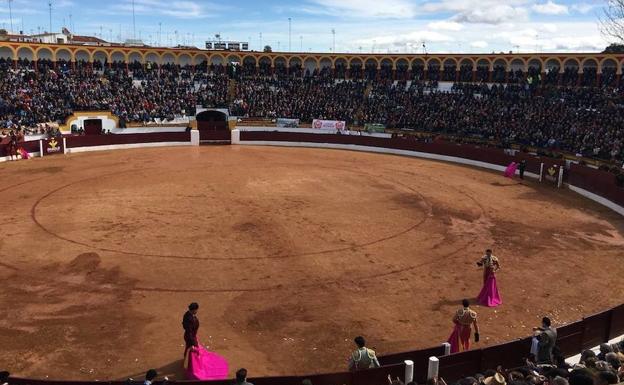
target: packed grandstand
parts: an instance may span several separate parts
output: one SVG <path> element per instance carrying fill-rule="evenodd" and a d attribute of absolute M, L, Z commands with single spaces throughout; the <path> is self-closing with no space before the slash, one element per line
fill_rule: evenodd
<path fill-rule="evenodd" d="M 38 123 L 62 122 L 76 110 L 109 110 L 121 120 L 120 124 L 171 121 L 177 117 L 194 116 L 196 106 L 229 108 L 232 116 L 260 118 L 294 118 L 306 123 L 316 119 L 341 120 L 352 126 L 363 126 L 368 123 L 381 124 L 390 129 L 407 130 L 467 138 L 507 145 L 513 144 L 562 151 L 581 156 L 619 162 L 624 161 L 624 99 L 613 68 L 604 68 L 599 77 L 595 68 L 587 68 L 580 74 L 577 68 L 552 68 L 543 73 L 537 68 L 507 72 L 498 65 L 492 68 L 467 66 L 425 68 L 420 66 L 390 70 L 373 66 L 342 67 L 305 70 L 298 64 L 291 67 L 249 63 L 183 65 L 131 62 L 78 62 L 18 59 L 1 58 L 0 63 L 0 128 L 33 132 Z"/>

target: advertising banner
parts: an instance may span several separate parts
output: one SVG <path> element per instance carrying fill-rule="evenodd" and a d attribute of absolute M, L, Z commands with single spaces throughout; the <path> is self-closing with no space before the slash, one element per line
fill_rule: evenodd
<path fill-rule="evenodd" d="M 279 118 L 278 118 L 276 122 L 277 127 L 280 128 L 298 128 L 299 126 L 299 119 Z"/>
<path fill-rule="evenodd" d="M 45 156 L 59 154 L 64 154 L 63 141 L 61 137 L 56 138 L 54 137 L 52 138 L 42 140 L 42 148 Z"/>
<path fill-rule="evenodd" d="M 376 123 L 367 123 L 366 125 L 365 123 L 365 128 L 366 132 L 373 133 L 384 133 L 385 131 L 385 125 Z"/>
<path fill-rule="evenodd" d="M 346 122 L 342 121 L 326 120 L 314 119 L 312 124 L 312 128 L 317 129 L 335 131 L 342 131 L 346 129 Z"/>

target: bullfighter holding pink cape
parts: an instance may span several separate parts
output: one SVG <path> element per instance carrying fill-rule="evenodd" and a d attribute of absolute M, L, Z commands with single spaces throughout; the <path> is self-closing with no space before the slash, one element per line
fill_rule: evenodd
<path fill-rule="evenodd" d="M 199 307 L 195 302 L 189 305 L 188 310 L 184 315 L 182 323 L 185 332 L 184 337 L 186 346 L 184 357 L 184 367 L 186 371 L 187 380 L 217 380 L 227 378 L 228 372 L 228 362 L 222 357 L 215 353 L 209 351 L 202 346 L 198 341 L 197 334 L 199 327 L 199 321 L 196 315 Z"/>
<path fill-rule="evenodd" d="M 492 250 L 488 249 L 485 254 L 477 264 L 479 266 L 483 266 L 483 287 L 477 298 L 479 303 L 482 305 L 490 307 L 495 307 L 503 303 L 498 291 L 495 273 L 500 269 L 500 264 L 497 258 L 492 255 Z"/>
<path fill-rule="evenodd" d="M 470 346 L 471 326 L 474 325 L 475 331 L 475 342 L 479 342 L 479 330 L 477 322 L 477 313 L 469 308 L 469 301 L 465 299 L 462 302 L 463 308 L 459 309 L 453 317 L 454 329 L 448 340 L 448 341 L 451 346 L 450 353 L 456 353 L 462 351 L 469 350 Z"/>

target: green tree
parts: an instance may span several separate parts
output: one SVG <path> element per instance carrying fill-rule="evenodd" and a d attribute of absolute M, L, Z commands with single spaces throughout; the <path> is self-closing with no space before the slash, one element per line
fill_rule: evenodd
<path fill-rule="evenodd" d="M 608 46 L 605 49 L 602 53 L 609 54 L 619 54 L 624 53 L 624 44 L 614 43 L 613 43 Z"/>

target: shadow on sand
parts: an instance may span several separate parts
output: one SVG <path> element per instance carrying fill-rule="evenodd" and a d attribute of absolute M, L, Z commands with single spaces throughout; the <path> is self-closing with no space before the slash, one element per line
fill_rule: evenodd
<path fill-rule="evenodd" d="M 470 298 L 466 298 L 464 297 L 465 298 L 453 299 L 442 299 L 439 301 L 433 304 L 431 308 L 436 311 L 439 311 L 441 308 L 446 307 L 451 307 L 458 308 L 462 306 L 462 299 L 468 299 L 469 303 L 470 301 L 470 306 L 474 306 L 478 305 L 477 297 Z"/>
<path fill-rule="evenodd" d="M 183 367 L 183 360 L 181 359 L 170 363 L 161 367 L 155 368 L 158 374 L 158 379 L 164 378 L 165 376 L 169 378 L 169 380 L 185 380 L 185 371 Z M 136 381 L 143 381 L 145 378 L 145 373 L 149 368 L 146 368 L 145 372 L 137 373 L 134 373 L 128 376 L 122 378 L 119 380 L 127 380 L 129 377 Z"/>

